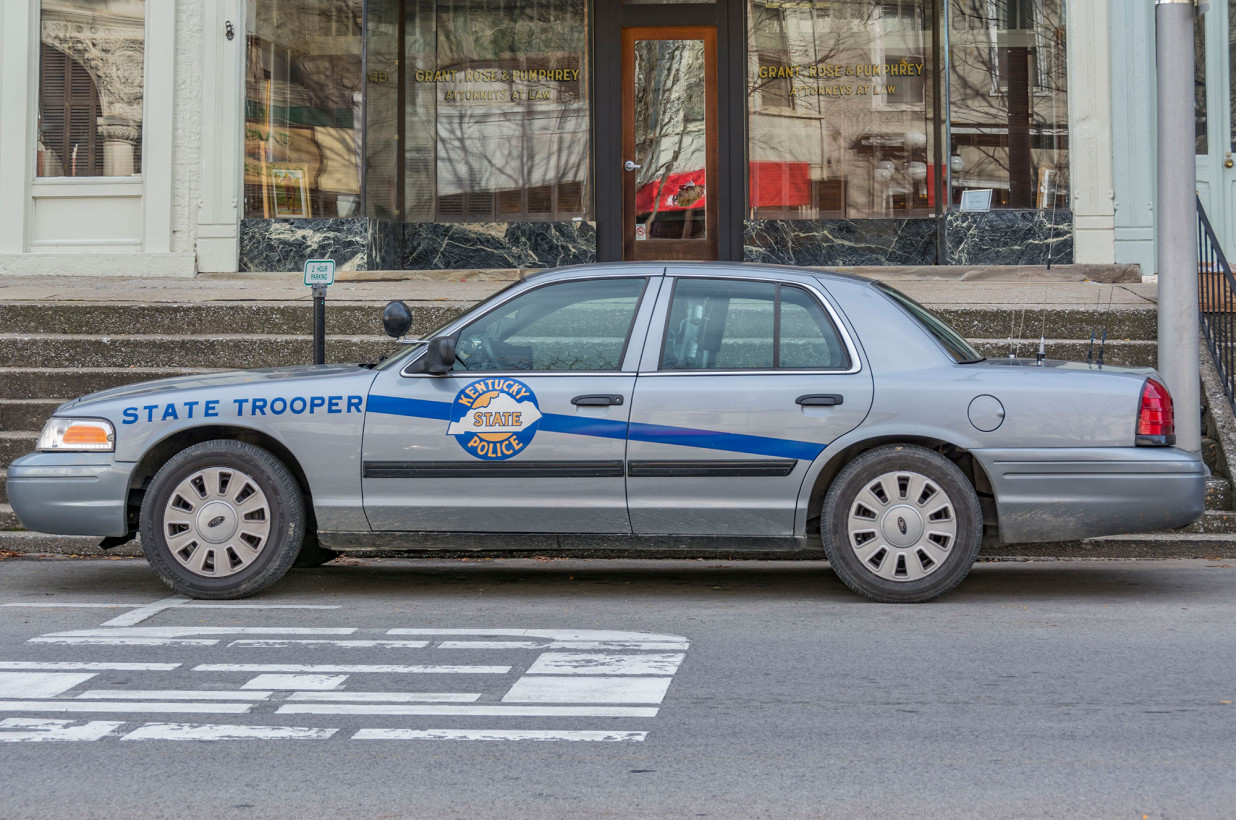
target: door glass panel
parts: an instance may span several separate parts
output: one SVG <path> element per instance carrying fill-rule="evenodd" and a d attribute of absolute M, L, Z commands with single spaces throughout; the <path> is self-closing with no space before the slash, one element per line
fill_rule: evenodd
<path fill-rule="evenodd" d="M 759 282 L 685 279 L 676 283 L 663 351 L 661 369 L 668 370 L 773 368 L 775 360 L 775 306 L 776 284 Z"/>
<path fill-rule="evenodd" d="M 748 0 L 747 109 L 749 173 L 748 204 L 752 219 L 844 219 L 926 217 L 937 213 L 936 180 L 943 172 L 935 125 L 941 114 L 934 111 L 933 9 L 941 7 L 930 0 L 838 0 L 812 3 Z M 993 104 L 1004 97 L 982 81 L 990 76 L 985 71 L 954 88 L 971 88 L 980 108 L 953 129 L 958 146 L 980 134 L 988 147 L 997 138 Z M 986 167 L 966 169 L 974 179 L 957 181 L 985 187 L 997 167 L 1007 176 L 1008 160 L 992 159 Z M 972 52 L 968 47 L 954 50 L 957 61 Z M 986 8 L 987 0 L 971 0 L 970 5 Z M 955 108 L 970 107 L 955 94 Z"/>
<path fill-rule="evenodd" d="M 1196 146 L 1195 153 L 1200 156 L 1208 154 L 1208 116 L 1206 54 L 1206 26 L 1205 17 L 1195 8 L 1194 17 L 1195 77 L 1194 87 L 1195 91 L 1195 134 Z"/>
<path fill-rule="evenodd" d="M 635 205 L 635 241 L 698 239 L 706 238 L 706 79 L 705 48 L 703 40 L 637 40 L 634 45 L 634 110 L 636 182 Z"/>
<path fill-rule="evenodd" d="M 849 368 L 849 358 L 834 327 L 817 301 L 805 291 L 792 287 L 781 287 L 780 309 L 781 313 L 779 347 L 779 366 L 785 368 L 844 369 Z"/>
<path fill-rule="evenodd" d="M 462 329 L 458 338 L 455 371 L 615 371 L 619 369 L 646 279 L 629 278 L 570 282 L 542 287 L 519 296 Z"/>
<path fill-rule="evenodd" d="M 1228 65 L 1230 82 L 1229 89 L 1231 100 L 1230 106 L 1231 115 L 1229 121 L 1231 131 L 1230 150 L 1236 154 L 1236 0 L 1229 0 L 1229 38 L 1228 51 L 1229 61 Z M 1197 27 L 1195 23 L 1195 31 Z"/>
<path fill-rule="evenodd" d="M 834 326 L 816 299 L 800 288 L 760 282 L 698 279 L 683 279 L 675 286 L 660 367 L 664 370 L 797 368 L 804 369 L 847 369 L 851 363 Z"/>

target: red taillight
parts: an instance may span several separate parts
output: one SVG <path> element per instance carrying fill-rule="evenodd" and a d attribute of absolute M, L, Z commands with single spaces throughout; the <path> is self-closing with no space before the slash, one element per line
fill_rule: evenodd
<path fill-rule="evenodd" d="M 1148 379 L 1143 386 L 1140 403 L 1136 436 L 1136 443 L 1140 445 L 1154 445 L 1161 446 L 1175 444 L 1174 427 L 1174 412 L 1172 399 L 1166 387 L 1156 379 Z"/>

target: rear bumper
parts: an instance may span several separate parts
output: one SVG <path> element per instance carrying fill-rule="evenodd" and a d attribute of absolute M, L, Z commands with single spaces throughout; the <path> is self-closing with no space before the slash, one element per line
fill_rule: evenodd
<path fill-rule="evenodd" d="M 980 450 L 972 452 L 991 480 L 996 502 L 1001 543 L 1072 540 L 1096 536 L 1146 532 L 1184 527 L 1199 519 L 1204 512 L 1205 480 L 1209 471 L 1198 456 L 1173 448 L 1130 447 L 1126 448 L 1075 448 Z"/>
<path fill-rule="evenodd" d="M 119 536 L 128 534 L 127 507 L 129 481 L 135 463 L 115 462 L 111 453 L 36 453 L 13 460 L 8 469 L 7 490 L 11 506 L 24 527 L 34 531 L 59 535 Z"/>

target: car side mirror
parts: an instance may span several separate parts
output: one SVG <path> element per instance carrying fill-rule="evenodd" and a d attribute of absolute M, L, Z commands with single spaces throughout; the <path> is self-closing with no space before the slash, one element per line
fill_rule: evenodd
<path fill-rule="evenodd" d="M 427 342 L 427 349 L 424 359 L 424 372 L 436 375 L 442 375 L 450 372 L 456 359 L 456 342 L 454 338 L 449 336 L 439 336 Z"/>
<path fill-rule="evenodd" d="M 412 325 L 412 314 L 406 304 L 401 301 L 391 301 L 385 306 L 382 317 L 383 328 L 386 335 L 397 339 L 405 336 Z"/>

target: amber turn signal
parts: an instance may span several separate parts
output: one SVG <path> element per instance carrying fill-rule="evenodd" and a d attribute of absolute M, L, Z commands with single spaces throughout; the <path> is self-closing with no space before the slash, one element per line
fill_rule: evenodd
<path fill-rule="evenodd" d="M 108 452 L 114 450 L 114 429 L 111 423 L 103 419 L 84 419 L 52 418 L 44 427 L 36 448 L 41 451 L 77 451 Z"/>

